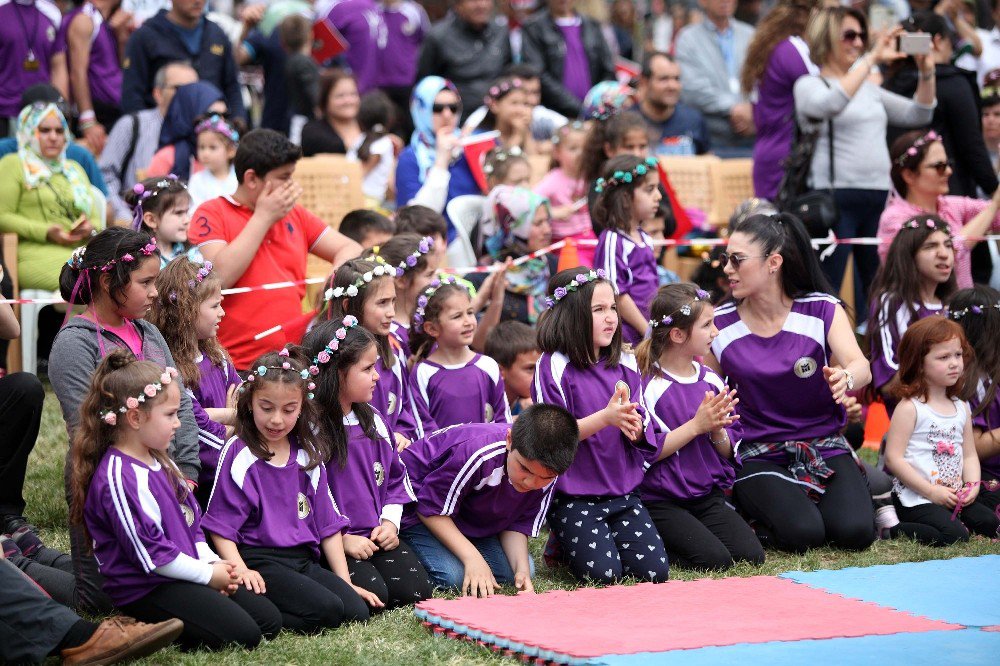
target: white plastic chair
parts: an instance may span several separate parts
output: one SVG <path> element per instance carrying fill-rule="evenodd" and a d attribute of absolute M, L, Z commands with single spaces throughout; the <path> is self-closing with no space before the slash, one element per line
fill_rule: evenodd
<path fill-rule="evenodd" d="M 456 197 L 447 203 L 446 210 L 449 218 L 456 231 L 456 237 L 448 246 L 446 254 L 449 266 L 456 267 L 468 267 L 477 265 L 477 257 L 471 241 L 473 231 L 483 216 L 483 208 L 486 198 L 479 195 L 464 195 Z"/>

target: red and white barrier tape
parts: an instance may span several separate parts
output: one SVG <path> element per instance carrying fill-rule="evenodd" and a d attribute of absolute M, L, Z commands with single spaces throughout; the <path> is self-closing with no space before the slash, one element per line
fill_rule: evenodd
<path fill-rule="evenodd" d="M 222 295 L 235 295 L 258 291 L 276 290 L 294 287 L 305 284 L 321 284 L 326 282 L 327 278 L 314 277 L 298 281 L 286 281 L 253 286 L 230 288 L 222 290 Z M 654 240 L 651 244 L 656 247 L 673 246 L 679 247 L 700 246 L 719 246 L 727 244 L 727 238 L 690 238 L 681 240 L 669 239 Z M 870 237 L 836 238 L 812 240 L 813 247 L 817 250 L 821 247 L 835 245 L 863 245 L 878 246 L 883 239 Z M 562 240 L 516 259 L 511 264 L 515 266 L 562 249 L 568 241 Z M 442 271 L 455 274 L 486 273 L 496 272 L 502 265 L 498 263 L 488 266 L 458 267 L 444 267 Z M 57 304 L 66 302 L 60 298 L 42 298 L 40 299 L 0 299 L 0 303 L 12 304 Z M 1000 240 L 1000 233 L 986 236 L 964 237 L 965 240 L 985 241 Z M 596 246 L 597 239 L 584 239 L 575 242 L 579 246 Z"/>

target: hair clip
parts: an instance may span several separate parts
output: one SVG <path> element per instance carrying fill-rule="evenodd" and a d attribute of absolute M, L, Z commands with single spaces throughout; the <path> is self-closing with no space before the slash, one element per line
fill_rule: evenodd
<path fill-rule="evenodd" d="M 310 375 L 315 376 L 319 374 L 319 366 L 329 362 L 334 354 L 339 351 L 339 345 L 346 337 L 348 330 L 357 326 L 359 322 L 357 318 L 351 315 L 346 315 L 342 321 L 342 325 L 335 331 L 334 336 L 316 356 L 307 370 L 304 371 L 304 379 Z"/>
<path fill-rule="evenodd" d="M 416 250 L 406 257 L 404 261 L 400 262 L 397 268 L 397 276 L 402 276 L 407 270 L 416 266 L 421 256 L 430 252 L 434 247 L 434 240 L 429 236 L 425 236 L 420 241 Z"/>
<path fill-rule="evenodd" d="M 620 184 L 631 184 L 638 177 L 642 177 L 648 174 L 657 164 L 656 158 L 649 157 L 629 171 L 615 171 L 612 175 L 610 179 L 598 178 L 595 184 L 594 191 L 601 194 L 605 190 Z"/>
<path fill-rule="evenodd" d="M 589 283 L 599 279 L 606 280 L 607 276 L 606 272 L 602 269 L 596 269 L 588 272 L 577 274 L 569 284 L 564 287 L 557 287 L 554 291 L 552 297 L 547 297 L 545 303 L 548 308 L 552 307 L 564 298 L 570 293 L 577 291 L 577 289 Z"/>
<path fill-rule="evenodd" d="M 445 275 L 437 278 L 430 283 L 424 290 L 417 300 L 417 306 L 413 315 L 413 326 L 415 331 L 422 331 L 426 308 L 430 300 L 438 290 L 442 286 L 450 284 L 465 288 L 465 285 L 460 283 L 456 277 L 452 275 Z"/>
<path fill-rule="evenodd" d="M 896 160 L 896 164 L 902 167 L 911 158 L 916 157 L 923 146 L 929 143 L 940 140 L 941 138 L 934 129 L 929 131 L 915 140 Z"/>
<path fill-rule="evenodd" d="M 976 315 L 982 315 L 984 311 L 992 307 L 1000 310 L 1000 302 L 992 305 L 988 304 L 983 305 L 975 304 L 959 310 L 949 310 L 948 317 L 953 320 L 958 321 L 970 313 Z"/>
<path fill-rule="evenodd" d="M 384 276 L 397 277 L 402 274 L 401 268 L 398 272 L 397 268 L 381 262 L 370 271 L 364 273 L 351 284 L 346 287 L 328 288 L 324 294 L 324 300 L 328 302 L 333 299 L 345 297 L 352 298 L 357 296 L 362 288 L 366 287 L 373 279 Z"/>
<path fill-rule="evenodd" d="M 117 413 L 126 413 L 129 409 L 133 409 L 138 407 L 148 399 L 152 399 L 178 376 L 178 371 L 172 367 L 166 367 L 164 372 L 159 377 L 159 382 L 148 384 L 143 388 L 141 393 L 137 396 L 130 396 L 126 399 L 124 404 L 116 409 L 102 410 L 100 413 L 101 420 L 108 425 L 113 426 L 117 425 Z"/>
<path fill-rule="evenodd" d="M 74 269 L 79 270 L 83 269 L 83 261 L 86 250 L 86 246 L 81 246 L 74 249 L 70 257 L 67 261 L 67 265 Z"/>
<path fill-rule="evenodd" d="M 701 301 L 707 301 L 711 298 L 709 292 L 701 289 L 697 289 L 693 300 L 683 305 L 673 312 L 660 318 L 659 320 L 650 320 L 649 324 L 651 328 L 656 328 L 662 326 L 671 326 L 674 322 L 674 315 L 679 314 L 686 317 L 691 315 L 694 303 Z"/>

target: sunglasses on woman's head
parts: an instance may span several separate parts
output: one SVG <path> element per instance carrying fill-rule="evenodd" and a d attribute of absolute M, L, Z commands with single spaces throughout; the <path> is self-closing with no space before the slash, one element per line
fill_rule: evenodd
<path fill-rule="evenodd" d="M 458 114 L 461 108 L 460 103 L 451 103 L 447 104 L 443 103 L 433 103 L 432 108 L 433 113 L 438 114 L 448 109 L 454 116 Z"/>
<path fill-rule="evenodd" d="M 853 43 L 860 38 L 863 43 L 867 43 L 868 36 L 866 31 L 856 31 L 852 29 L 849 29 L 842 32 L 842 41 L 849 43 Z"/>
<path fill-rule="evenodd" d="M 953 167 L 953 160 L 946 160 L 944 161 L 940 161 L 925 165 L 924 164 L 925 168 L 928 168 L 936 170 L 939 176 L 944 176 L 948 169 Z"/>
<path fill-rule="evenodd" d="M 722 252 L 718 257 L 718 262 L 719 268 L 725 268 L 730 262 L 735 270 L 739 270 L 742 263 L 753 258 L 766 258 L 767 255 L 759 256 L 756 257 L 747 255 L 733 254 Z"/>

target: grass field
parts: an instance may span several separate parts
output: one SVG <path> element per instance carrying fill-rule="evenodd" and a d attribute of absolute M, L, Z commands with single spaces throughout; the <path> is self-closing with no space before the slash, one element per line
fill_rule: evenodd
<path fill-rule="evenodd" d="M 160 652 L 146 662 L 153 663 L 222 665 L 227 664 L 447 664 L 514 663 L 494 655 L 490 651 L 462 642 L 433 637 L 414 618 L 410 609 L 398 609 L 384 614 L 363 625 L 348 626 L 319 636 L 304 637 L 286 633 L 251 653 L 240 651 L 183 653 L 176 649 Z M 26 494 L 29 517 L 41 530 L 48 544 L 68 551 L 67 514 L 63 490 L 63 462 L 65 451 L 65 428 L 55 397 L 47 386 L 45 409 L 38 443 L 29 464 Z M 815 550 L 799 557 L 770 551 L 766 563 L 759 567 L 742 565 L 724 575 L 731 576 L 771 575 L 791 570 L 827 569 L 1000 553 L 1000 544 L 976 536 L 970 543 L 941 549 L 926 547 L 905 541 L 878 541 L 865 553 L 852 553 L 825 548 Z M 540 551 L 544 538 L 532 542 L 538 569 L 534 583 L 537 591 L 578 587 L 565 571 L 549 569 L 541 562 Z M 672 579 L 688 580 L 703 577 L 703 573 L 672 568 Z"/>

